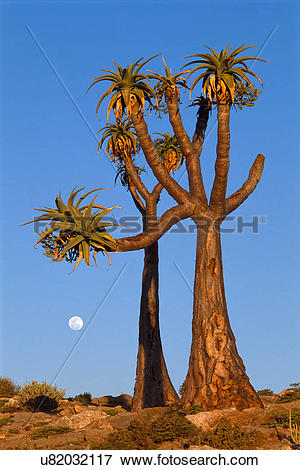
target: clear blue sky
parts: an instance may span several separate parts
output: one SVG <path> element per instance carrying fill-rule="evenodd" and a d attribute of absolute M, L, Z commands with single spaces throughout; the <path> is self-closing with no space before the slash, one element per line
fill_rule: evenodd
<path fill-rule="evenodd" d="M 210 2 L 206 7 L 196 1 L 148 2 L 1 2 L 1 198 L 1 285 L 1 375 L 11 376 L 20 384 L 30 380 L 51 382 L 80 334 L 68 328 L 68 318 L 77 314 L 87 323 L 126 262 L 125 270 L 56 380 L 71 395 L 88 391 L 95 396 L 133 392 L 137 349 L 139 303 L 143 251 L 114 255 L 111 270 L 101 257 L 101 268 L 89 268 L 82 265 L 70 276 L 70 264 L 50 263 L 41 250 L 32 248 L 36 238 L 32 225 L 20 228 L 20 224 L 33 218 L 35 207 L 53 206 L 55 197 L 60 189 L 65 197 L 75 185 L 108 188 L 100 194 L 103 205 L 119 205 L 124 208 L 114 214 L 137 215 L 127 192 L 121 187 L 114 188 L 114 170 L 104 154 L 97 155 L 94 134 L 105 124 L 104 105 L 101 122 L 95 117 L 95 109 L 101 86 L 85 95 L 86 89 L 101 68 L 113 68 L 112 59 L 125 65 L 133 60 L 162 52 L 175 73 L 184 63 L 183 56 L 203 51 L 205 43 L 219 50 L 229 42 L 234 45 L 259 43 L 252 51 L 256 55 L 265 42 L 261 55 L 270 64 L 256 63 L 253 70 L 261 76 L 265 88 L 255 108 L 232 113 L 231 125 L 232 141 L 229 193 L 243 184 L 256 154 L 263 153 L 267 158 L 262 180 L 254 194 L 236 213 L 249 222 L 253 216 L 266 216 L 267 223 L 259 225 L 259 234 L 254 234 L 247 228 L 243 233 L 223 234 L 223 256 L 228 308 L 239 351 L 254 386 L 279 391 L 291 382 L 299 381 L 299 259 L 297 247 L 299 232 L 299 213 L 296 206 L 299 192 L 299 94 L 297 90 L 299 73 L 299 8 L 288 2 Z M 175 266 L 176 262 L 189 284 L 193 284 L 195 238 L 193 234 L 169 234 L 160 241 L 160 284 L 161 330 L 167 365 L 175 387 L 179 387 L 186 375 L 191 336 L 192 295 Z M 214 128 L 206 141 L 203 156 L 205 180 L 208 188 L 212 182 L 216 135 Z M 88 125 L 81 116 L 25 26 L 30 28 L 73 97 Z M 184 122 L 189 133 L 194 129 L 194 110 L 183 108 Z M 169 129 L 168 123 L 150 118 L 151 132 L 163 132 Z M 158 58 L 151 63 L 151 68 L 161 72 L 162 60 Z M 173 202 L 164 196 L 161 211 Z M 214 113 L 207 128 L 212 128 L 215 118 Z M 186 183 L 185 174 L 180 182 Z"/>

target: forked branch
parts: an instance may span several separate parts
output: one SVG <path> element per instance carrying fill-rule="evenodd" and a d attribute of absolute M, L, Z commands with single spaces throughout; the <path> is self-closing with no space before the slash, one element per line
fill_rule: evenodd
<path fill-rule="evenodd" d="M 134 106 L 131 118 L 137 135 L 146 159 L 154 174 L 157 179 L 164 187 L 170 195 L 172 197 L 180 204 L 184 203 L 186 200 L 190 200 L 190 194 L 184 189 L 172 178 L 167 170 L 162 163 L 149 134 L 147 125 L 142 114 L 139 110 L 137 105 Z"/>
<path fill-rule="evenodd" d="M 186 165 L 188 176 L 190 192 L 194 195 L 200 197 L 203 203 L 207 203 L 207 199 L 204 187 L 203 182 L 199 158 L 199 154 L 196 153 L 188 135 L 187 134 L 183 125 L 179 108 L 177 98 L 174 96 L 170 96 L 166 99 L 169 115 L 169 119 L 172 126 L 173 130 L 182 152 L 186 159 Z"/>

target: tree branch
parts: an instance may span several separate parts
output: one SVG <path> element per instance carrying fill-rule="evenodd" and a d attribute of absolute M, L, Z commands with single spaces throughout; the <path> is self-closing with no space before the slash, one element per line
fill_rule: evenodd
<path fill-rule="evenodd" d="M 209 117 L 210 107 L 208 100 L 205 100 L 203 104 L 200 105 L 197 114 L 197 119 L 196 126 L 192 141 L 192 144 L 194 152 L 199 158 L 201 155 L 208 121 Z"/>
<path fill-rule="evenodd" d="M 149 232 L 144 232 L 135 236 L 116 239 L 117 247 L 118 251 L 124 252 L 137 250 L 145 248 L 158 240 L 174 225 L 179 221 L 187 218 L 193 215 L 195 208 L 194 204 L 187 203 L 187 204 L 175 206 L 168 210 L 159 218 L 156 230 Z"/>
<path fill-rule="evenodd" d="M 126 170 L 132 181 L 135 187 L 144 199 L 145 201 L 149 198 L 150 194 L 148 190 L 142 181 L 136 170 L 132 160 L 125 152 L 124 155 L 123 159 L 125 164 Z"/>
<path fill-rule="evenodd" d="M 183 125 L 178 104 L 177 98 L 173 96 L 166 98 L 167 105 L 169 113 L 169 119 L 174 131 L 177 140 L 186 159 L 186 165 L 188 176 L 190 190 L 192 194 L 199 197 L 203 203 L 207 203 L 207 199 L 203 183 L 199 157 L 195 152 L 192 144 L 187 134 Z"/>
<path fill-rule="evenodd" d="M 215 176 L 210 198 L 210 206 L 214 211 L 216 215 L 222 215 L 225 210 L 225 202 L 229 167 L 230 133 L 229 127 L 230 111 L 230 104 L 218 104 L 218 113 L 217 117 L 218 121 L 217 144 L 217 155 L 215 165 Z"/>
<path fill-rule="evenodd" d="M 129 183 L 129 190 L 131 194 L 133 201 L 135 205 L 141 214 L 144 215 L 144 214 L 146 210 L 145 206 L 143 202 L 139 196 L 137 192 L 135 187 L 134 187 L 133 183 Z"/>
<path fill-rule="evenodd" d="M 187 200 L 191 200 L 189 193 L 178 184 L 170 175 L 167 170 L 163 165 L 155 148 L 148 131 L 147 125 L 143 117 L 142 113 L 138 111 L 138 105 L 135 103 L 132 113 L 131 118 L 146 159 L 154 174 L 157 179 L 174 199 L 180 204 L 184 203 Z"/>
<path fill-rule="evenodd" d="M 152 196 L 153 198 L 157 203 L 157 200 L 163 189 L 163 185 L 161 183 L 157 183 L 153 189 L 151 194 L 151 198 Z"/>
<path fill-rule="evenodd" d="M 264 166 L 265 157 L 261 154 L 258 154 L 249 172 L 249 176 L 241 188 L 234 193 L 226 199 L 226 215 L 233 211 L 242 204 L 255 189 L 257 185 L 261 178 Z"/>

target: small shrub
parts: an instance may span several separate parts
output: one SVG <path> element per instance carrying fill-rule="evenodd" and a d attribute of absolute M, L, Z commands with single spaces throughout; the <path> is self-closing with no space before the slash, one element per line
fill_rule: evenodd
<path fill-rule="evenodd" d="M 184 394 L 186 381 L 184 381 L 179 388 L 179 389 L 178 391 L 181 398 L 183 395 Z"/>
<path fill-rule="evenodd" d="M 152 450 L 156 448 L 156 447 L 151 436 L 151 426 L 149 418 L 144 418 L 139 420 L 133 420 L 130 425 L 126 428 L 122 430 L 116 431 L 110 434 L 105 441 L 98 446 L 97 449 L 102 450 L 108 449 L 111 450 L 140 450 L 147 449 Z"/>
<path fill-rule="evenodd" d="M 167 441 L 171 441 L 175 439 L 189 439 L 193 438 L 198 434 L 198 430 L 196 426 L 185 418 L 185 416 L 178 414 L 171 414 L 166 413 L 166 414 L 160 417 L 152 422 L 151 430 L 151 434 L 152 438 L 155 443 L 159 443 Z"/>
<path fill-rule="evenodd" d="M 49 436 L 54 435 L 66 433 L 72 431 L 72 429 L 68 427 L 56 426 L 43 426 L 45 427 L 40 427 L 32 432 L 31 437 L 31 439 L 35 440 L 41 438 L 45 438 Z"/>
<path fill-rule="evenodd" d="M 90 393 L 85 393 L 77 395 L 76 395 L 74 399 L 76 401 L 78 401 L 84 405 L 89 405 L 91 403 L 92 397 Z"/>
<path fill-rule="evenodd" d="M 20 386 L 16 385 L 12 379 L 7 377 L 0 377 L 0 397 L 11 397 L 15 395 L 19 392 L 20 388 Z"/>
<path fill-rule="evenodd" d="M 103 450 L 107 449 L 114 450 L 140 450 L 144 449 L 151 450 L 156 449 L 160 443 L 167 441 L 171 441 L 175 439 L 195 439 L 198 434 L 198 430 L 196 426 L 190 422 L 181 414 L 168 410 L 164 415 L 158 418 L 145 417 L 141 419 L 133 420 L 127 428 L 110 434 L 106 440 L 96 449 Z"/>
<path fill-rule="evenodd" d="M 274 392 L 270 389 L 262 389 L 264 390 L 259 390 L 257 391 L 258 395 L 266 396 L 270 396 L 274 395 Z"/>
<path fill-rule="evenodd" d="M 186 408 L 179 404 L 175 404 L 170 406 L 167 412 L 170 415 L 180 415 L 184 416 L 189 415 L 193 415 L 203 411 L 203 407 L 202 409 L 199 405 L 196 405 L 189 407 Z"/>
<path fill-rule="evenodd" d="M 4 426 L 14 421 L 13 418 L 13 416 L 9 416 L 7 417 L 8 416 L 1 418 L 0 421 L 0 427 Z"/>
<path fill-rule="evenodd" d="M 7 400 L 0 400 L 0 411 L 2 407 L 3 409 L 3 407 L 7 402 Z"/>
<path fill-rule="evenodd" d="M 8 431 L 8 435 L 9 434 L 11 435 L 20 434 L 20 431 L 17 429 L 8 429 L 7 433 Z"/>
<path fill-rule="evenodd" d="M 33 382 L 24 385 L 19 394 L 19 399 L 20 405 L 27 409 L 31 411 L 41 411 L 45 412 L 55 410 L 58 406 L 58 402 L 63 398 L 65 394 L 65 390 L 59 390 L 56 385 L 52 386 L 45 382 L 39 383 L 35 381 L 31 381 Z"/>
<path fill-rule="evenodd" d="M 280 397 L 279 396 L 278 402 L 281 403 L 285 403 L 294 401 L 300 399 L 300 387 L 298 386 L 291 389 L 289 389 L 285 394 Z"/>
<path fill-rule="evenodd" d="M 119 411 L 114 409 L 110 409 L 104 410 L 106 409 L 102 410 L 107 414 L 111 416 L 115 416 L 119 414 Z"/>
<path fill-rule="evenodd" d="M 254 432 L 248 433 L 244 432 L 236 426 L 231 424 L 227 421 L 223 419 L 215 430 L 207 433 L 201 433 L 198 441 L 198 445 L 208 445 L 213 448 L 222 450 L 229 449 L 227 450 L 233 449 L 237 450 L 242 449 L 248 450 L 249 449 L 256 449 L 261 445 L 261 441 L 257 437 L 257 436 Z"/>
<path fill-rule="evenodd" d="M 300 382 L 298 383 L 291 383 L 290 386 L 292 388 L 300 388 Z"/>
<path fill-rule="evenodd" d="M 266 422 L 261 424 L 270 428 L 274 428 L 278 426 L 287 429 L 289 426 L 289 416 L 287 413 L 281 412 L 275 412 L 277 413 L 272 413 L 270 417 Z M 299 425 L 300 425 L 300 411 L 293 411 L 292 414 L 293 423 Z"/>

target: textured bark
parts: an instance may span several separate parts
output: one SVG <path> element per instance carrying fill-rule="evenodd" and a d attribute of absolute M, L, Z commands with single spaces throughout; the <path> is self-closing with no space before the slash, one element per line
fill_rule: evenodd
<path fill-rule="evenodd" d="M 229 214 L 241 205 L 255 189 L 257 185 L 261 178 L 264 166 L 265 157 L 260 153 L 256 158 L 249 172 L 249 176 L 241 188 L 234 193 L 226 199 L 226 214 Z"/>
<path fill-rule="evenodd" d="M 162 406 L 179 401 L 178 396 L 170 380 L 164 358 L 160 334 L 159 321 L 159 309 L 158 286 L 159 279 L 158 268 L 158 243 L 152 245 L 145 249 L 145 253 L 140 311 L 139 328 L 139 343 L 136 374 L 136 381 L 135 385 L 132 410 L 137 410 L 150 407 L 158 406 Z"/>
<path fill-rule="evenodd" d="M 225 212 L 225 201 L 227 186 L 227 181 L 230 162 L 229 158 L 230 144 L 230 131 L 229 127 L 230 115 L 230 104 L 218 104 L 218 112 L 217 117 L 218 121 L 217 142 L 217 156 L 215 164 L 215 176 L 210 198 L 210 207 L 214 208 L 216 215 L 222 216 Z"/>
<path fill-rule="evenodd" d="M 182 399 L 185 406 L 198 404 L 206 410 L 211 409 L 233 407 L 240 409 L 263 406 L 259 397 L 250 383 L 242 360 L 238 354 L 234 335 L 231 328 L 226 307 L 221 250 L 220 235 L 218 228 L 209 223 L 206 227 L 198 225 L 195 275 L 192 335 L 192 341 L 188 374 L 186 380 L 185 392 Z"/>

